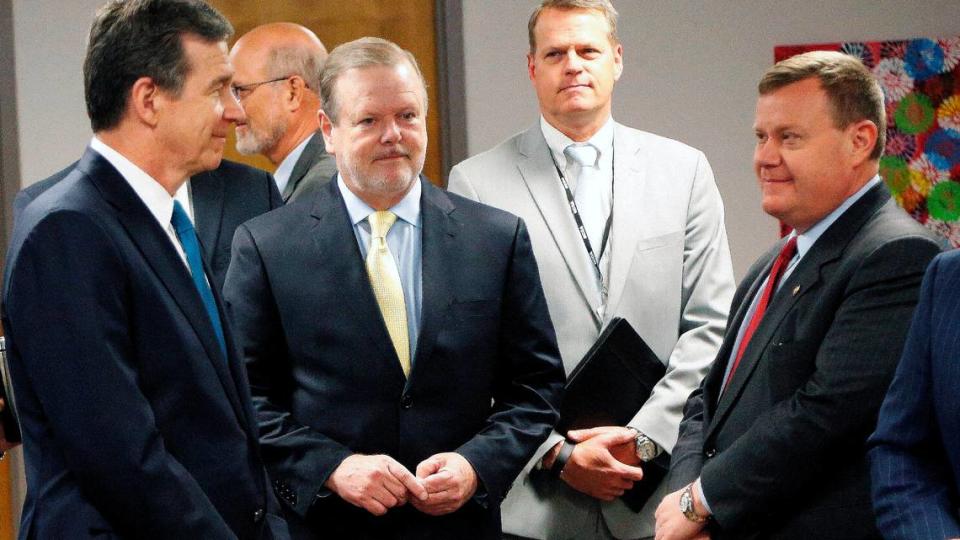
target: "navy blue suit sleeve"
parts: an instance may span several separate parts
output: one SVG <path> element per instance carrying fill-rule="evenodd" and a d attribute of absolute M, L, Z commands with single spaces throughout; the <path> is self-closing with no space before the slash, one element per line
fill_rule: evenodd
<path fill-rule="evenodd" d="M 881 409 L 877 428 L 870 440 L 870 455 L 872 479 L 872 492 L 878 527 L 887 540 L 913 540 L 954 538 L 960 536 L 957 509 L 957 495 L 936 421 L 932 372 L 931 333 L 935 326 L 931 316 L 936 302 L 945 297 L 936 291 L 939 259 L 935 259 L 925 276 L 920 299 L 897 372 Z M 951 292 L 946 296 L 951 303 L 956 300 Z"/>
<path fill-rule="evenodd" d="M 354 453 L 348 447 L 297 421 L 290 412 L 289 396 L 293 384 L 285 339 L 279 315 L 256 243 L 246 225 L 241 225 L 234 235 L 231 260 L 224 287 L 224 296 L 230 318 L 241 346 L 248 374 L 253 402 L 259 424 L 261 450 L 270 477 L 289 479 L 297 498 L 280 496 L 298 515 L 305 516 L 317 496 L 329 496 L 332 492 L 324 487 L 326 480 L 345 458 Z"/>
<path fill-rule="evenodd" d="M 167 451 L 149 403 L 138 382 L 139 359 L 131 354 L 135 347 L 128 331 L 131 297 L 131 273 L 112 238 L 86 215 L 62 211 L 49 215 L 31 230 L 16 252 L 6 283 L 4 310 L 11 325 L 7 330 L 18 352 L 12 357 L 22 362 L 17 367 L 41 405 L 48 429 L 59 445 L 65 464 L 88 498 L 123 536 L 170 538 L 231 538 L 235 537 L 191 474 Z"/>
<path fill-rule="evenodd" d="M 501 338 L 497 358 L 497 377 L 493 410 L 482 430 L 456 450 L 471 463 L 493 504 L 498 505 L 514 480 L 559 419 L 560 398 L 565 380 L 554 331 L 547 307 L 529 237 L 523 222 L 518 219 L 512 254 L 504 288 L 500 334 Z"/>

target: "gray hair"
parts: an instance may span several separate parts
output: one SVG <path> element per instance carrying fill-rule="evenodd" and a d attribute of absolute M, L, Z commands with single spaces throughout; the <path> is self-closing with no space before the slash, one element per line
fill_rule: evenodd
<path fill-rule="evenodd" d="M 122 118 L 132 86 L 140 77 L 150 77 L 159 88 L 179 97 L 191 68 L 182 43 L 183 36 L 195 36 L 211 43 L 226 41 L 233 32 L 232 26 L 220 13 L 201 0 L 111 0 L 99 9 L 90 30 L 83 70 L 86 105 L 93 132 L 116 128 Z"/>
<path fill-rule="evenodd" d="M 321 76 L 320 91 L 323 110 L 326 115 L 334 124 L 338 123 L 340 108 L 335 91 L 338 78 L 347 70 L 376 66 L 397 66 L 406 63 L 413 67 L 421 83 L 424 99 L 424 113 L 426 112 L 427 102 L 426 84 L 421 71 L 412 53 L 387 40 L 374 37 L 364 37 L 341 45 L 333 49 L 327 59 Z"/>

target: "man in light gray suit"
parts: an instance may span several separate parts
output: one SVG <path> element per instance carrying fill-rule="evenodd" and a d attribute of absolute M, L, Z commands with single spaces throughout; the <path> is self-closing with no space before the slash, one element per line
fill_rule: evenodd
<path fill-rule="evenodd" d="M 236 98 L 243 106 L 247 116 L 236 125 L 237 149 L 242 154 L 262 154 L 277 166 L 274 177 L 284 202 L 289 202 L 314 191 L 329 181 L 336 171 L 335 159 L 326 152 L 319 126 L 320 99 L 319 95 L 320 73 L 327 55 L 325 47 L 311 30 L 295 23 L 279 22 L 258 26 L 238 39 L 230 51 L 230 59 L 236 70 L 232 87 Z"/>
<path fill-rule="evenodd" d="M 608 0 L 546 0 L 530 18 L 529 75 L 538 95 L 541 118 L 534 126 L 486 152 L 458 164 L 450 174 L 449 190 L 520 215 L 528 226 L 567 374 L 573 369 L 614 316 L 628 320 L 667 367 L 648 401 L 625 426 L 606 426 L 567 434 L 553 433 L 515 483 L 502 507 L 505 532 L 518 538 L 642 538 L 654 535 L 653 513 L 666 488 L 661 485 L 637 514 L 619 497 L 642 478 L 642 469 L 653 470 L 645 461 L 666 459 L 676 440 L 684 402 L 706 372 L 720 345 L 734 285 L 720 197 L 708 162 L 701 152 L 675 141 L 622 126 L 611 118 L 611 94 L 622 71 L 622 48 L 616 36 L 616 12 Z"/>

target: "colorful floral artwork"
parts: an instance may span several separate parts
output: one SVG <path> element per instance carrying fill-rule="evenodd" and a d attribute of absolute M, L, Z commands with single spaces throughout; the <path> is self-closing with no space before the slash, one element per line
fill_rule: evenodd
<path fill-rule="evenodd" d="M 928 38 L 877 42 L 858 42 L 781 46 L 775 47 L 775 62 L 809 50 L 836 50 L 858 57 L 872 70 L 882 86 L 885 96 L 888 126 L 885 154 L 880 163 L 880 174 L 900 205 L 918 221 L 949 239 L 953 247 L 960 247 L 960 83 L 960 37 L 935 39 Z"/>

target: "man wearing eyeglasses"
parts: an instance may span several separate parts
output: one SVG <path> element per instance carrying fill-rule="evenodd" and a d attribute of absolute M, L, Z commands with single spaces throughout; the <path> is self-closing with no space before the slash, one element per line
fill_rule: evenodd
<path fill-rule="evenodd" d="M 313 32 L 300 25 L 282 22 L 266 24 L 255 28 L 237 40 L 230 53 L 230 59 L 236 70 L 232 91 L 245 110 L 246 120 L 236 124 L 237 150 L 244 155 L 262 154 L 278 167 L 273 175 L 285 203 L 315 190 L 330 180 L 336 170 L 335 160 L 326 151 L 319 127 L 320 99 L 318 93 L 320 73 L 327 55 L 325 47 Z"/>

